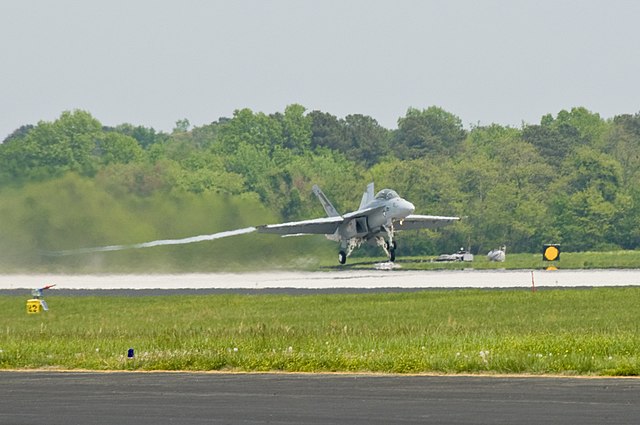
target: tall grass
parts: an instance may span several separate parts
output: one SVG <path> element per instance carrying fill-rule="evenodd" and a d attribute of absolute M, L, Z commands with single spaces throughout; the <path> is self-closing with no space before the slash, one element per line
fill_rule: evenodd
<path fill-rule="evenodd" d="M 51 311 L 27 316 L 23 297 L 0 296 L 2 323 L 0 330 L 0 368 L 36 368 L 152 370 L 327 371 L 347 371 L 413 373 L 507 373 L 609 375 L 638 375 L 640 371 L 640 288 L 599 288 L 587 290 L 545 290 L 534 293 L 520 290 L 475 290 L 429 291 L 410 293 L 287 296 L 283 295 L 230 295 L 131 297 L 47 297 Z M 126 358 L 128 348 L 135 348 L 134 359 Z"/>

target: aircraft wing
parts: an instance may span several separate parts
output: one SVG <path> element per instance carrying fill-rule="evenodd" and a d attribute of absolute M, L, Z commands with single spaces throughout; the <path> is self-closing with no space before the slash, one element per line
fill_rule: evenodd
<path fill-rule="evenodd" d="M 394 226 L 395 230 L 404 230 L 427 229 L 442 227 L 451 224 L 461 219 L 457 217 L 433 216 L 429 215 L 409 215 L 401 222 L 395 223 Z"/>
<path fill-rule="evenodd" d="M 285 235 L 323 234 L 328 235 L 335 233 L 340 225 L 353 219 L 363 217 L 380 210 L 385 206 L 379 206 L 356 211 L 340 216 L 335 216 L 301 221 L 259 226 L 256 228 L 259 233 L 265 233 Z"/>
<path fill-rule="evenodd" d="M 285 235 L 312 234 L 333 234 L 344 220 L 344 218 L 340 216 L 338 216 L 299 221 L 259 226 L 256 228 L 259 233 L 265 233 Z"/>

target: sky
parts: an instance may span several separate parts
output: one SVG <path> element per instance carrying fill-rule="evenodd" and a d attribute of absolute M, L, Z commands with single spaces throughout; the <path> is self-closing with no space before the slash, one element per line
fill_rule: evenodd
<path fill-rule="evenodd" d="M 423 109 L 436 105 L 458 116 L 466 127 L 496 123 L 515 127 L 539 123 L 542 116 L 581 105 L 605 118 L 640 112 L 640 2 L 615 0 L 441 0 L 208 0 L 125 0 L 0 0 L 0 141 L 22 125 L 55 120 L 63 111 L 86 110 L 104 125 L 133 124 L 171 132 L 177 121 L 186 118 L 195 126 L 207 124 L 245 108 L 267 113 L 283 112 L 286 106 L 295 103 L 341 117 L 351 114 L 370 115 L 386 128 L 395 129 L 409 107 Z"/>

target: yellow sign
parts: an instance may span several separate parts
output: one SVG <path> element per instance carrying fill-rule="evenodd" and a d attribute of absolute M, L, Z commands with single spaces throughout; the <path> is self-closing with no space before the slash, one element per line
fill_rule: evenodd
<path fill-rule="evenodd" d="M 31 299 L 27 300 L 26 309 L 27 307 L 27 313 L 31 314 L 40 313 L 42 310 L 42 305 L 39 299 Z"/>
<path fill-rule="evenodd" d="M 560 246 L 558 245 L 544 245 L 543 248 L 543 260 L 546 261 L 554 261 L 559 260 L 560 252 Z"/>

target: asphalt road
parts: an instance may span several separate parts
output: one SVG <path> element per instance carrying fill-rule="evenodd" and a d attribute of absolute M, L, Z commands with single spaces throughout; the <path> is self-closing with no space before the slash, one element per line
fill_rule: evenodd
<path fill-rule="evenodd" d="M 640 379 L 615 379 L 503 377 L 327 375 L 285 374 L 161 373 L 102 373 L 8 372 L 0 372 L 0 425 L 111 424 L 125 425 L 192 424 L 440 424 L 634 424 L 640 422 Z"/>

